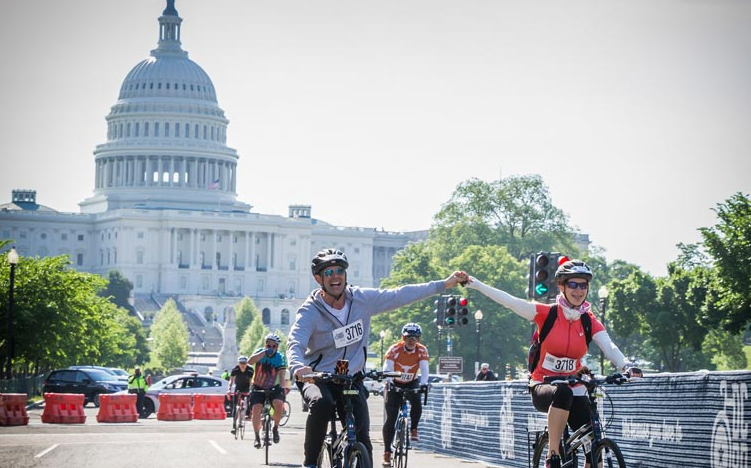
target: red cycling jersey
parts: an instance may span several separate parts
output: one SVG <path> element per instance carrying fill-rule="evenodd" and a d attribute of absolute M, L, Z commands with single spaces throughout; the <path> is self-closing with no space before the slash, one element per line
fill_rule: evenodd
<path fill-rule="evenodd" d="M 581 366 L 581 359 L 587 352 L 586 338 L 581 320 L 568 321 L 559 307 L 556 321 L 541 346 L 540 357 L 537 366 L 531 374 L 531 380 L 535 382 L 542 382 L 546 376 L 557 375 L 567 375 L 575 373 Z M 535 304 L 536 310 L 534 321 L 539 330 L 543 325 L 553 304 Z M 593 337 L 597 332 L 604 331 L 604 327 L 591 312 L 587 312 L 590 316 L 592 326 L 591 331 Z"/>

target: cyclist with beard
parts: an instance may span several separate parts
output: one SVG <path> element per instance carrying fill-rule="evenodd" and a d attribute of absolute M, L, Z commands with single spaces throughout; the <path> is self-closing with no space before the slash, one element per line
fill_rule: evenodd
<path fill-rule="evenodd" d="M 341 386 L 332 383 L 318 384 L 311 379 L 304 379 L 304 375 L 314 372 L 311 365 L 315 365 L 317 371 L 335 373 L 337 360 L 349 360 L 349 374 L 364 371 L 366 355 L 365 350 L 370 332 L 370 320 L 372 315 L 393 310 L 440 293 L 467 279 L 467 275 L 457 271 L 444 280 L 432 281 L 428 283 L 407 285 L 392 289 L 361 288 L 347 284 L 347 270 L 349 263 L 345 254 L 337 249 L 326 249 L 318 252 L 311 262 L 311 271 L 320 288 L 313 291 L 297 312 L 289 334 L 287 353 L 290 371 L 295 377 L 304 400 L 309 407 L 304 444 L 304 468 L 315 467 L 322 447 L 329 419 L 342 391 Z M 367 392 L 361 381 L 358 385 L 359 395 L 353 399 L 357 440 L 365 445 L 372 460 L 372 446 L 369 434 L 370 419 L 366 400 Z"/>

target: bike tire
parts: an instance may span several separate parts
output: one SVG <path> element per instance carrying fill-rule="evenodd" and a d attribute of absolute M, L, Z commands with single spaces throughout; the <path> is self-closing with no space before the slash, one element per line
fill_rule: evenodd
<path fill-rule="evenodd" d="M 396 431 L 395 431 L 393 447 L 393 464 L 394 468 L 406 468 L 407 464 L 408 450 L 408 436 L 407 420 L 399 415 L 395 425 Z"/>
<path fill-rule="evenodd" d="M 334 468 L 333 452 L 331 446 L 328 442 L 324 442 L 318 456 L 317 465 L 318 468 Z"/>
<path fill-rule="evenodd" d="M 549 436 L 547 430 L 539 435 L 535 442 L 534 449 L 534 453 L 532 463 L 532 468 L 545 468 L 545 464 L 548 446 L 548 438 Z M 566 457 L 564 448 L 561 443 L 559 447 L 559 453 L 561 457 L 561 463 L 568 463 L 569 458 L 574 459 L 570 466 L 577 468 L 576 453 L 572 453 L 570 457 Z"/>
<path fill-rule="evenodd" d="M 356 442 L 347 448 L 346 452 L 344 468 L 372 468 L 372 465 L 369 453 L 363 443 L 359 442 Z"/>
<path fill-rule="evenodd" d="M 265 452 L 265 464 L 269 466 L 269 450 L 271 443 L 271 435 L 270 437 L 271 429 L 271 418 L 268 412 L 264 415 L 263 424 L 263 441 Z"/>
<path fill-rule="evenodd" d="M 597 444 L 594 450 L 594 453 L 597 460 L 602 460 L 602 468 L 625 468 L 626 466 L 624 458 L 621 451 L 616 442 L 608 438 L 602 438 Z"/>
<path fill-rule="evenodd" d="M 283 403 L 283 411 L 282 416 L 280 419 L 279 426 L 284 426 L 289 420 L 291 412 L 291 406 L 289 402 L 285 400 Z"/>
<path fill-rule="evenodd" d="M 239 405 L 235 404 L 234 407 L 233 412 L 234 410 L 233 419 L 233 429 L 235 429 L 234 437 L 237 440 L 239 436 L 238 432 L 240 432 L 238 415 L 242 413 L 239 409 Z"/>

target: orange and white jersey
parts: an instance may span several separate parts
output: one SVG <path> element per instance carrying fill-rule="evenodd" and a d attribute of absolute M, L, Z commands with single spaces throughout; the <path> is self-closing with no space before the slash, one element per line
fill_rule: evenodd
<path fill-rule="evenodd" d="M 418 342 L 410 353 L 405 347 L 405 342 L 402 341 L 391 346 L 385 355 L 384 370 L 390 371 L 401 372 L 402 376 L 398 378 L 394 378 L 394 382 L 405 384 L 413 381 L 417 378 L 419 370 L 421 384 L 427 384 L 428 372 L 429 355 L 426 347 Z"/>

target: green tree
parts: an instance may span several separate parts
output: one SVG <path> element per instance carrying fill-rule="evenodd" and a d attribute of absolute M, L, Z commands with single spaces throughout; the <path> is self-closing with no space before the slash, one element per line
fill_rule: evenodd
<path fill-rule="evenodd" d="M 553 248 L 574 255 L 578 250 L 574 243 L 574 232 L 564 212 L 553 205 L 547 187 L 539 175 L 512 176 L 498 181 L 487 182 L 473 179 L 460 183 L 451 198 L 435 217 L 435 223 L 431 230 L 431 237 L 439 243 L 442 258 L 452 258 L 459 254 L 465 245 L 492 245 L 505 246 L 513 257 L 520 260 L 527 257 L 529 253 Z"/>
<path fill-rule="evenodd" d="M 188 330 L 174 301 L 170 298 L 158 312 L 151 327 L 152 349 L 152 361 L 155 366 L 168 370 L 174 370 L 183 366 L 187 361 L 189 347 Z"/>
<path fill-rule="evenodd" d="M 238 343 L 241 342 L 244 335 L 247 329 L 256 318 L 260 318 L 261 314 L 254 302 L 250 298 L 246 296 L 235 305 L 236 315 L 236 339 Z"/>
<path fill-rule="evenodd" d="M 751 201 L 747 195 L 736 193 L 715 209 L 720 222 L 713 227 L 700 229 L 706 249 L 714 260 L 715 280 L 710 298 L 712 307 L 707 308 L 707 319 L 709 324 L 718 324 L 735 334 L 742 332 L 751 321 Z"/>
<path fill-rule="evenodd" d="M 126 310 L 131 313 L 135 313 L 135 310 L 129 301 L 130 295 L 133 288 L 132 282 L 116 270 L 111 270 L 108 274 L 108 281 L 107 285 L 100 295 L 111 300 L 116 305 Z"/>
<path fill-rule="evenodd" d="M 38 373 L 53 367 L 63 367 L 74 364 L 105 364 L 126 365 L 128 353 L 133 352 L 133 334 L 128 331 L 127 312 L 98 294 L 106 287 L 106 280 L 97 275 L 80 272 L 69 268 L 70 262 L 67 256 L 37 258 L 21 257 L 16 269 L 14 292 L 14 373 Z M 0 322 L 7 323 L 7 313 L 9 280 L 6 256 L 0 256 Z M 0 348 L 3 360 L 7 359 L 6 332 L 0 336 Z M 6 244 L 0 241 L 0 249 Z"/>
<path fill-rule="evenodd" d="M 263 346 L 265 343 L 264 337 L 270 332 L 263 323 L 260 315 L 256 315 L 250 325 L 246 329 L 238 346 L 240 354 L 249 355 L 259 347 Z"/>

